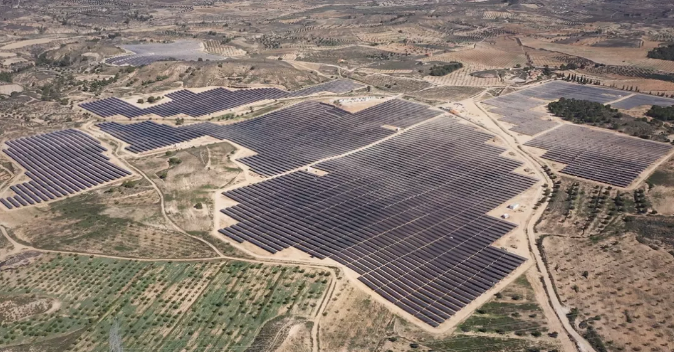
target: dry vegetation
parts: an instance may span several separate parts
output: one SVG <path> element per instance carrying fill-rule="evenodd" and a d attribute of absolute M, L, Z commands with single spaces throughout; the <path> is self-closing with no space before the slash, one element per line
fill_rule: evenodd
<path fill-rule="evenodd" d="M 213 214 L 220 209 L 214 209 L 213 198 L 213 193 L 236 182 L 241 170 L 228 158 L 236 151 L 229 143 L 220 143 L 211 145 L 164 153 L 132 160 L 133 164 L 152 180 L 158 186 L 164 197 L 165 210 L 168 216 L 182 229 L 193 235 L 201 237 L 216 245 L 224 254 L 233 255 L 243 255 L 232 247 L 218 239 L 212 238 L 209 233 L 213 226 Z"/>
<path fill-rule="evenodd" d="M 175 230 L 162 216 L 158 195 L 148 181 L 126 181 L 123 185 L 109 186 L 54 202 L 45 207 L 31 207 L 3 214 L 3 221 L 10 225 L 16 238 L 35 247 L 47 249 L 123 256 L 128 257 L 161 258 L 196 258 L 211 257 L 215 254 L 210 247 Z"/>
<path fill-rule="evenodd" d="M 600 337 L 601 343 L 611 351 L 670 351 L 674 343 L 674 326 L 671 313 L 674 300 L 672 284 L 673 280 L 674 258 L 664 251 L 657 251 L 645 245 L 638 243 L 633 235 L 626 235 L 608 238 L 597 243 L 588 239 L 551 236 L 543 239 L 543 245 L 558 294 L 563 302 L 574 309 L 570 315 L 580 332 L 587 334 L 589 329 L 594 329 Z"/>

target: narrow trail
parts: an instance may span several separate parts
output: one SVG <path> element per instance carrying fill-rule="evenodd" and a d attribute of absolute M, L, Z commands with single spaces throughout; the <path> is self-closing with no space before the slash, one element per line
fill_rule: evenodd
<path fill-rule="evenodd" d="M 331 270 L 331 283 L 326 289 L 324 298 L 311 321 L 314 323 L 311 332 L 312 352 L 320 352 L 319 338 L 321 318 L 334 294 L 338 283 L 337 274 L 341 269 L 338 265 L 322 264 L 315 261 L 293 259 L 273 258 L 246 251 L 253 259 L 230 256 L 225 255 L 212 243 L 202 238 L 189 234 L 179 226 L 167 215 L 164 196 L 158 185 L 138 168 L 132 165 L 118 154 L 122 144 L 117 144 L 113 153 L 121 162 L 150 183 L 159 196 L 162 216 L 174 229 L 182 234 L 205 244 L 211 248 L 217 256 L 201 258 L 139 258 L 71 251 L 50 250 L 37 248 L 19 243 L 11 237 L 4 226 L 0 226 L 0 231 L 15 248 L 8 254 L 15 254 L 24 251 L 35 251 L 44 253 L 90 255 L 94 257 L 147 262 L 173 261 L 180 262 L 192 262 L 230 260 L 254 263 L 282 265 L 286 266 L 296 265 Z M 572 337 L 581 352 L 596 352 L 571 325 L 565 317 L 566 311 L 555 294 L 547 269 L 535 242 L 536 235 L 534 225 L 544 210 L 542 206 L 538 211 L 533 213 L 528 220 L 526 231 L 531 251 L 535 259 L 538 271 L 544 281 L 546 292 L 551 306 L 568 335 Z M 488 114 L 479 105 L 475 104 L 501 131 L 495 131 L 479 124 L 483 128 L 501 137 L 511 149 L 516 150 L 533 165 L 540 165 L 533 156 L 522 149 L 516 139 L 506 131 Z M 395 137 L 408 129 L 404 129 L 375 142 L 343 154 L 329 157 L 316 161 L 308 166 L 313 166 L 322 162 L 346 156 L 366 149 Z M 232 160 L 244 171 L 244 185 L 277 177 L 306 168 L 302 167 L 271 177 L 258 180 L 251 177 L 249 168 L 239 162 L 234 156 Z M 411 129 L 438 118 L 444 118 L 449 115 L 444 111 L 440 115 L 407 128 Z M 533 168 L 545 182 L 551 185 L 552 181 L 541 171 L 539 167 Z M 211 154 L 207 147 L 208 159 L 207 167 L 211 161 Z M 462 117 L 475 126 L 476 122 L 468 118 Z M 222 191 L 217 189 L 216 194 Z M 237 187 L 243 186 L 239 183 Z"/>
<path fill-rule="evenodd" d="M 567 335 L 573 339 L 578 351 L 583 352 L 596 352 L 592 346 L 575 330 L 566 317 L 569 308 L 564 307 L 557 296 L 546 265 L 536 243 L 536 236 L 535 223 L 542 217 L 545 207 L 540 207 L 531 216 L 526 227 L 526 232 L 529 243 L 530 251 L 534 257 L 536 263 L 536 267 L 544 284 L 548 302 L 556 314 L 557 318 L 566 331 Z M 550 188 L 553 182 L 546 173 L 541 171 L 541 164 L 533 155 L 522 148 L 515 137 L 505 129 L 486 111 L 478 103 L 474 103 L 478 108 L 498 129 L 493 131 L 484 126 L 483 127 L 500 136 L 508 146 L 517 151 L 528 160 L 530 164 L 536 166 L 534 169 L 538 176 L 546 182 Z"/>
<path fill-rule="evenodd" d="M 119 160 L 138 174 L 140 175 L 150 183 L 160 197 L 160 206 L 162 215 L 167 222 L 177 231 L 184 235 L 201 242 L 205 244 L 211 248 L 220 258 L 225 258 L 225 255 L 216 247 L 211 243 L 199 237 L 191 235 L 184 230 L 175 223 L 167 214 L 165 208 L 165 203 L 164 196 L 160 189 L 155 182 L 139 169 L 134 166 L 126 160 L 120 157 L 118 153 L 121 146 L 119 143 L 113 153 Z M 209 163 L 210 161 L 210 152 L 209 154 Z"/>

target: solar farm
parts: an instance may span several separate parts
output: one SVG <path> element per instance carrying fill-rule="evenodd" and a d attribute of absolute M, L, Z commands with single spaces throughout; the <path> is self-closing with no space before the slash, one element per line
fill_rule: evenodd
<path fill-rule="evenodd" d="M 567 124 L 535 138 L 524 145 L 547 150 L 541 157 L 567 165 L 560 172 L 575 176 L 620 187 L 627 187 L 646 169 L 653 163 L 669 153 L 673 149 L 671 145 L 620 135 L 610 132 L 593 129 L 585 127 Z"/>
<path fill-rule="evenodd" d="M 438 326 L 509 274 L 523 262 L 523 258 L 491 246 L 493 242 L 511 231 L 515 225 L 485 214 L 532 186 L 536 180 L 512 172 L 521 163 L 500 156 L 504 149 L 484 143 L 494 137 L 448 118 L 440 117 L 374 146 L 347 156 L 320 163 L 314 167 L 329 173 L 319 177 L 303 171 L 298 171 L 266 181 L 223 193 L 240 204 L 221 211 L 239 222 L 219 232 L 239 242 L 247 241 L 273 253 L 292 246 L 318 258 L 330 258 L 345 265 L 359 274 L 359 280 L 378 294 L 415 317 L 432 326 Z"/>
<path fill-rule="evenodd" d="M 289 108 L 273 112 L 265 116 L 229 126 L 214 134 L 214 137 L 232 141 L 258 153 L 258 155 L 240 159 L 241 162 L 251 167 L 252 171 L 267 176 L 285 172 L 309 164 L 327 157 L 339 155 L 365 146 L 395 133 L 395 131 L 381 127 L 387 125 L 405 129 L 442 113 L 422 105 L 402 100 L 394 99 L 357 112 L 353 114 L 333 106 L 316 102 L 306 102 L 297 104 Z"/>
<path fill-rule="evenodd" d="M 490 112 L 501 116 L 498 120 L 515 125 L 509 129 L 514 132 L 536 137 L 524 145 L 547 150 L 541 157 L 567 165 L 560 171 L 566 174 L 620 187 L 627 187 L 645 170 L 652 164 L 669 153 L 672 147 L 666 144 L 623 136 L 614 133 L 573 125 L 565 125 L 555 128 L 561 124 L 544 117 L 549 114 L 533 110 L 559 98 L 585 100 L 605 104 L 619 100 L 610 106 L 621 109 L 631 109 L 638 106 L 656 105 L 667 106 L 674 104 L 674 99 L 639 94 L 600 87 L 557 81 L 547 83 L 483 101 L 483 103 L 491 107 Z"/>
<path fill-rule="evenodd" d="M 515 125 L 509 129 L 514 132 L 530 136 L 535 136 L 560 124 L 550 119 L 547 113 L 530 110 L 545 105 L 549 101 L 556 100 L 562 97 L 569 99 L 587 100 L 604 104 L 628 96 L 630 92 L 621 91 L 585 85 L 581 85 L 560 81 L 553 81 L 548 83 L 483 101 L 483 103 L 493 107 L 490 112 L 501 115 L 500 121 Z M 632 99 L 632 96 L 624 100 Z"/>
<path fill-rule="evenodd" d="M 86 103 L 80 104 L 83 109 L 102 117 L 123 116 L 131 119 L 143 116 L 151 116 L 168 117 L 181 116 L 200 117 L 232 109 L 261 101 L 307 96 L 319 93 L 332 93 L 337 94 L 346 93 L 364 86 L 349 80 L 336 80 L 292 92 L 288 92 L 275 88 L 263 88 L 245 89 L 232 91 L 222 88 L 216 88 L 198 93 L 185 89 L 166 94 L 170 101 L 145 108 L 141 108 L 117 98 L 109 98 Z"/>
<path fill-rule="evenodd" d="M 229 140 L 254 151 L 258 154 L 240 160 L 258 174 L 268 176 L 281 173 L 307 165 L 327 157 L 338 155 L 367 145 L 395 133 L 392 129 L 383 128 L 384 125 L 406 128 L 436 116 L 441 112 L 422 105 L 398 99 L 394 99 L 357 112 L 351 113 L 331 105 L 311 101 L 299 103 L 290 107 L 272 112 L 257 118 L 230 125 L 218 125 L 207 122 L 177 127 L 168 126 L 148 121 L 132 124 L 122 124 L 114 122 L 107 122 L 97 125 L 103 131 L 129 144 L 127 150 L 134 153 L 140 153 L 180 143 L 204 136 L 209 136 L 222 140 Z"/>
<path fill-rule="evenodd" d="M 26 170 L 25 175 L 32 181 L 11 185 L 10 189 L 14 192 L 14 196 L 0 199 L 1 203 L 8 209 L 18 208 L 49 201 L 80 192 L 92 187 L 128 176 L 130 172 L 110 162 L 108 157 L 102 154 L 106 149 L 95 139 L 79 131 L 72 129 L 17 139 L 6 142 L 7 148 L 2 151 Z"/>
<path fill-rule="evenodd" d="M 623 109 L 632 109 L 641 106 L 651 106 L 655 105 L 660 106 L 674 106 L 674 99 L 649 95 L 640 94 L 636 94 L 627 98 L 610 105 L 612 105 L 614 108 Z"/>
<path fill-rule="evenodd" d="M 605 104 L 612 101 L 631 95 L 633 92 L 624 91 L 589 85 L 583 85 L 561 81 L 554 81 L 530 88 L 518 91 L 518 93 L 529 97 L 544 100 L 556 100 L 562 97 L 569 99 L 586 100 Z"/>
<path fill-rule="evenodd" d="M 105 60 L 107 64 L 119 66 L 141 66 L 150 64 L 159 61 L 196 61 L 200 59 L 205 60 L 218 61 L 227 59 L 226 57 L 207 53 L 203 51 L 203 46 L 201 42 L 193 41 L 183 41 L 185 40 L 171 43 L 157 43 L 129 45 L 123 45 L 120 47 L 131 53 L 123 55 L 112 57 Z"/>
<path fill-rule="evenodd" d="M 500 121 L 515 125 L 509 129 L 514 132 L 532 136 L 557 126 L 557 122 L 544 119 L 547 114 L 530 110 L 545 103 L 517 92 L 483 101 L 484 103 L 494 107 L 490 111 L 495 114 L 501 115 Z"/>

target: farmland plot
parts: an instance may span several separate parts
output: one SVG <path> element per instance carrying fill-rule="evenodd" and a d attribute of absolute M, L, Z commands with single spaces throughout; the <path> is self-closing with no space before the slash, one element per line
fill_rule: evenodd
<path fill-rule="evenodd" d="M 475 44 L 473 48 L 468 48 L 463 50 L 444 53 L 440 54 L 424 59 L 424 61 L 457 61 L 469 66 L 482 67 L 482 69 L 486 69 L 507 68 L 514 67 L 518 64 L 524 66 L 527 62 L 525 54 L 517 45 L 515 41 L 500 39 L 501 40 L 486 41 Z"/>
<path fill-rule="evenodd" d="M 204 47 L 207 52 L 222 55 L 228 57 L 237 57 L 246 55 L 246 51 L 229 45 L 223 44 L 219 41 L 213 40 L 208 41 L 204 42 Z"/>
<path fill-rule="evenodd" d="M 504 86 L 506 85 L 501 78 L 495 76 L 491 77 L 478 77 L 471 74 L 473 73 L 488 70 L 492 67 L 473 65 L 464 65 L 464 67 L 444 76 L 427 76 L 423 78 L 430 83 L 437 85 L 448 86 L 468 86 L 477 87 L 500 86 Z"/>
<path fill-rule="evenodd" d="M 287 266 L 272 266 L 239 262 L 169 262 L 151 263 L 79 256 L 43 255 L 33 263 L 12 273 L 2 273 L 0 295 L 4 301 L 11 299 L 31 299 L 36 302 L 54 300 L 50 310 L 40 309 L 18 321 L 5 320 L 0 327 L 0 345 L 49 346 L 48 351 L 107 351 L 110 328 L 116 321 L 125 350 L 200 351 L 242 350 L 250 345 L 267 321 L 281 315 L 294 316 L 297 320 L 314 316 L 330 279 L 330 273 L 318 270 Z M 193 342 L 198 336 L 199 344 Z"/>
<path fill-rule="evenodd" d="M 602 343 L 612 351 L 671 351 L 674 344 L 674 326 L 671 321 L 671 312 L 674 299 L 672 283 L 674 278 L 672 276 L 674 261 L 671 255 L 662 250 L 654 250 L 636 241 L 633 235 L 616 236 L 596 243 L 590 240 L 562 237 L 546 237 L 543 242 L 546 255 L 556 289 L 563 303 L 573 309 L 570 316 L 580 326 L 579 331 L 587 336 L 589 329 L 595 331 Z"/>

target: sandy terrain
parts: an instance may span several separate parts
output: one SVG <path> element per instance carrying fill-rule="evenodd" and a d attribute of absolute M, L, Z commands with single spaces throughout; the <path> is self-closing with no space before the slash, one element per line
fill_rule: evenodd
<path fill-rule="evenodd" d="M 633 351 L 645 350 L 668 351 L 674 344 L 674 328 L 670 322 L 672 305 L 674 301 L 672 284 L 673 260 L 670 254 L 663 251 L 655 251 L 647 246 L 637 243 L 633 236 L 625 235 L 594 244 L 589 241 L 559 237 L 547 237 L 544 243 L 545 250 L 558 293 L 564 302 L 579 310 L 578 324 L 582 321 L 594 326 L 604 342 L 615 348 L 628 348 Z"/>
<path fill-rule="evenodd" d="M 17 84 L 6 84 L 4 85 L 0 85 L 0 94 L 5 95 L 9 95 L 13 93 L 14 92 L 21 92 L 23 91 L 23 87 Z"/>
<path fill-rule="evenodd" d="M 526 46 L 554 51 L 576 56 L 584 57 L 593 61 L 610 65 L 631 65 L 639 67 L 670 72 L 674 72 L 674 61 L 659 60 L 647 58 L 645 53 L 653 47 L 653 43 L 646 43 L 642 48 L 617 48 L 597 47 L 577 45 L 571 45 L 552 43 L 537 39 L 529 38 L 522 38 L 522 42 Z"/>

